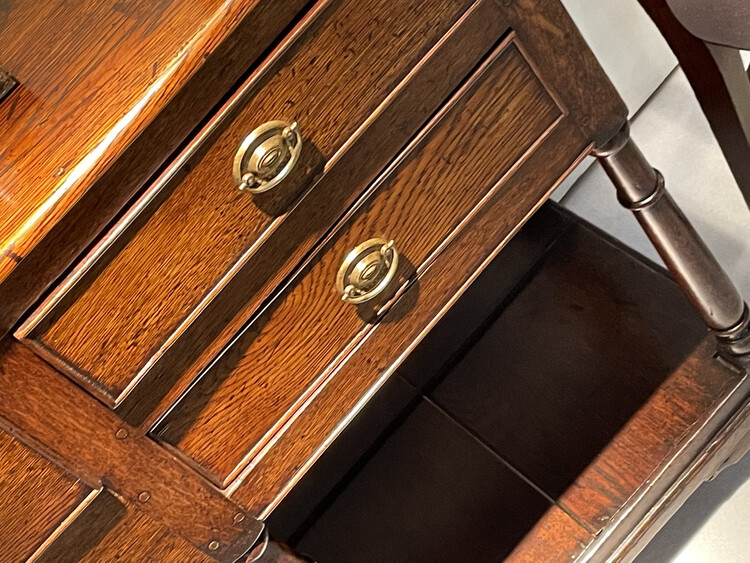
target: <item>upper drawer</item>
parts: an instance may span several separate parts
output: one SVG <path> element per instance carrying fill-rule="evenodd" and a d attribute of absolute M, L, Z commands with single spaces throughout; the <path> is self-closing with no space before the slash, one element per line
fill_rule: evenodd
<path fill-rule="evenodd" d="M 0 105 L 0 332 L 4 335 L 66 270 L 159 169 L 258 61 L 311 2 L 307 0 L 3 0 L 0 4 L 0 64 L 19 84 Z"/>
<path fill-rule="evenodd" d="M 180 356 L 189 356 L 224 329 L 242 306 L 250 310 L 271 293 L 276 283 L 298 262 L 435 110 L 504 31 L 502 20 L 488 17 L 497 9 L 492 2 L 478 1 L 467 14 L 471 0 L 342 0 L 320 2 L 176 161 L 16 334 L 29 340 L 37 350 L 106 403 L 118 407 L 152 371 L 166 351 L 180 346 Z M 232 176 L 233 160 L 241 142 L 255 127 L 272 120 L 296 121 L 302 136 L 302 151 L 293 172 L 272 191 L 255 196 L 238 190 Z M 150 388 L 135 397 L 147 401 L 159 394 Z M 325 193 L 309 204 L 310 194 Z M 220 305 L 214 303 L 222 292 L 227 293 Z M 283 227 L 293 215 L 292 227 Z M 301 204 L 292 203 L 305 193 Z"/>
<path fill-rule="evenodd" d="M 154 432 L 158 439 L 177 448 L 217 484 L 225 487 L 291 417 L 301 409 L 347 353 L 354 349 L 369 325 L 385 313 L 394 299 L 418 299 L 418 284 L 414 283 L 434 259 L 488 200 L 502 198 L 506 181 L 565 116 L 567 112 L 544 85 L 512 37 L 499 46 L 371 188 L 318 255 L 310 259 L 281 294 L 238 335 L 163 419 Z M 381 239 L 369 256 L 347 270 L 350 280 L 357 277 L 376 288 L 380 277 L 393 265 L 394 275 L 389 285 L 373 300 L 356 305 L 343 302 L 339 291 L 349 283 L 338 284 L 337 273 L 352 249 L 371 239 Z M 527 214 L 539 200 L 532 198 L 522 202 L 507 201 L 508 209 L 523 205 Z M 392 250 L 379 246 L 392 239 L 400 257 L 396 263 Z M 386 314 L 381 322 L 400 322 Z"/>

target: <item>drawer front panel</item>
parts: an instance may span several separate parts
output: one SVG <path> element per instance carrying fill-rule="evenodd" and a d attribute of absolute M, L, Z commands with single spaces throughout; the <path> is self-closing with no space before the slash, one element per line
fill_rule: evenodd
<path fill-rule="evenodd" d="M 329 170 L 379 111 L 391 92 L 410 77 L 411 72 L 471 5 L 470 0 L 443 0 L 391 2 L 384 0 L 342 0 L 320 3 L 310 15 L 208 127 L 194 147 L 167 172 L 108 237 L 17 334 L 29 339 L 34 347 L 110 406 L 117 406 L 151 366 L 154 356 L 162 352 L 233 274 L 238 263 L 248 259 L 270 235 L 303 192 Z M 303 140 L 302 155 L 291 175 L 270 193 L 253 196 L 239 191 L 232 178 L 232 162 L 240 142 L 252 129 L 271 120 L 297 121 Z M 400 144 L 388 149 L 388 139 L 381 139 L 384 147 L 379 156 L 387 162 L 400 148 Z M 414 108 L 425 120 L 434 108 Z"/>
<path fill-rule="evenodd" d="M 501 197 L 505 180 L 567 113 L 541 81 L 515 41 L 510 38 L 497 48 L 391 167 L 373 184 L 361 203 L 317 256 L 311 259 L 278 297 L 238 336 L 177 403 L 152 434 L 177 449 L 219 485 L 226 485 L 289 418 L 345 353 L 354 347 L 368 325 L 381 319 L 391 302 L 409 286 L 415 286 L 399 299 L 418 299 L 418 287 L 413 283 L 432 260 L 489 197 Z M 394 240 L 401 254 L 396 277 L 384 298 L 357 307 L 343 302 L 334 285 L 339 264 L 350 249 L 375 236 Z M 381 322 L 399 322 L 385 315 Z"/>
<path fill-rule="evenodd" d="M 33 554 L 61 523 L 86 497 L 91 491 L 86 485 L 4 432 L 0 430 L 0 538 L 3 546 L 2 561 L 24 561 Z"/>

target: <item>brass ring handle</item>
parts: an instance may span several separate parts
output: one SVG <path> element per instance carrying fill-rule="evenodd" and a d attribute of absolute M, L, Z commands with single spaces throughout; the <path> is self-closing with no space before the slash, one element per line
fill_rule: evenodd
<path fill-rule="evenodd" d="M 382 238 L 373 238 L 357 246 L 348 253 L 339 269 L 336 280 L 336 287 L 345 302 L 355 304 L 363 303 L 378 297 L 386 288 L 395 276 L 398 264 L 399 254 L 393 242 Z"/>
<path fill-rule="evenodd" d="M 263 193 L 278 185 L 291 171 L 299 159 L 302 145 L 302 139 L 296 122 L 290 123 L 283 121 L 270 121 L 260 126 L 247 135 L 240 145 L 235 156 L 233 164 L 233 177 L 240 190 L 252 193 Z"/>

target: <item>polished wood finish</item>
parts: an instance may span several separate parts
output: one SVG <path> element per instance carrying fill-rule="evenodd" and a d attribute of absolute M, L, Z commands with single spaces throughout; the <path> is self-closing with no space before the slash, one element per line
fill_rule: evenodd
<path fill-rule="evenodd" d="M 261 531 L 261 524 L 155 443 L 124 423 L 110 410 L 41 361 L 24 346 L 7 338 L 0 343 L 0 385 L 3 399 L 0 403 L 0 427 L 21 435 L 73 473 L 94 490 L 106 485 L 162 525 L 184 538 L 201 551 L 218 560 L 233 561 L 251 547 Z M 215 541 L 220 545 L 212 550 L 210 544 Z"/>
<path fill-rule="evenodd" d="M 215 560 L 156 523 L 134 506 L 105 488 L 92 494 L 78 506 L 76 513 L 68 517 L 34 553 L 22 553 L 23 543 L 19 543 L 16 549 L 7 550 L 0 561 L 24 561 L 29 554 L 35 563 L 60 563 L 116 561 L 152 561 L 162 563 L 207 563 Z M 296 554 L 287 546 L 264 536 L 246 556 L 256 563 L 303 563 L 311 561 Z M 7 537 L 21 537 L 41 528 L 33 516 L 26 521 L 28 528 L 17 533 L 7 532 Z M 32 505 L 39 515 L 49 519 L 53 512 L 29 501 L 22 508 L 27 509 Z M 27 495 L 19 497 L 22 501 L 40 490 L 31 489 Z M 14 521 L 9 514 L 7 520 Z M 244 561 L 244 556 L 237 561 Z"/>
<path fill-rule="evenodd" d="M 367 531 L 370 552 L 338 544 L 352 561 L 384 548 L 420 549 L 412 559 L 507 554 L 519 561 L 630 558 L 693 488 L 750 447 L 750 381 L 745 358 L 717 359 L 712 341 L 668 278 L 562 212 L 543 225 L 535 242 L 505 257 L 514 262 L 500 284 L 478 280 L 475 289 L 493 292 L 455 315 L 451 309 L 493 260 L 554 188 L 593 148 L 637 188 L 653 186 L 654 171 L 607 145 L 626 119 L 626 110 L 557 0 L 431 0 L 427 3 L 335 0 L 287 3 L 277 8 L 262 0 L 243 6 L 230 2 L 190 7 L 184 28 L 166 30 L 183 17 L 169 1 L 160 13 L 133 2 L 137 23 L 126 29 L 102 27 L 59 78 L 72 86 L 53 95 L 69 96 L 99 82 L 123 50 L 159 43 L 131 56 L 141 94 L 134 89 L 104 107 L 95 93 L 56 120 L 34 122 L 49 108 L 30 99 L 28 79 L 0 105 L 0 115 L 29 117 L 39 132 L 69 131 L 80 143 L 61 135 L 54 157 L 73 156 L 56 169 L 26 166 L 46 145 L 3 153 L 20 159 L 25 180 L 61 170 L 58 180 L 43 180 L 38 200 L 15 199 L 20 214 L 9 219 L 13 232 L 35 231 L 0 262 L 0 295 L 20 295 L 4 302 L 0 320 L 10 325 L 116 213 L 121 216 L 14 335 L 0 341 L 0 429 L 48 476 L 18 492 L 34 491 L 53 506 L 32 522 L 18 549 L 42 560 L 235 561 L 257 546 L 263 520 L 279 515 L 283 500 L 381 388 L 399 381 L 389 412 L 398 414 L 420 391 L 430 396 L 417 409 L 419 436 L 384 440 L 402 462 L 414 455 L 420 458 L 408 469 L 386 475 L 402 489 L 390 498 L 376 485 L 379 471 L 358 465 L 305 524 L 304 537 L 326 527 L 339 538 L 350 523 Z M 240 194 L 231 183 L 228 166 L 239 139 L 256 124 L 278 118 L 299 121 L 306 148 L 301 165 L 280 190 L 261 198 Z M 350 247 L 377 234 L 394 239 L 403 256 L 397 281 L 375 305 L 353 307 L 341 302 L 333 286 L 338 263 Z M 394 506 L 407 507 L 434 531 L 454 521 L 435 543 L 420 532 L 410 545 Z M 189 45 L 171 72 L 143 68 L 143 60 L 165 55 L 178 35 Z M 48 27 L 78 8 L 54 3 L 28 19 L 49 40 Z M 406 497 L 431 479 L 444 482 L 425 513 Z M 17 509 L 0 504 L 1 537 L 21 534 Z M 453 318 L 469 336 L 453 344 L 447 331 L 429 344 L 431 328 Z M 362 509 L 347 485 L 367 481 L 381 498 Z M 492 485 L 491 495 L 461 499 L 458 484 Z M 459 542 L 432 553 L 456 531 L 480 535 L 462 551 Z M 265 557 L 272 561 L 301 560 L 281 544 L 271 543 Z M 492 499 L 519 518 L 493 520 Z M 131 206 L 125 203 L 159 169 L 159 174 Z M 298 22 L 276 46 L 271 40 L 297 16 Z M 123 121 L 125 99 L 144 102 Z M 323 489 L 345 470 L 333 462 Z M 119 33 L 111 51 L 90 48 Z M 47 493 L 51 474 L 69 486 Z M 88 7 L 99 25 L 115 17 Z M 92 115 L 103 118 L 95 133 L 85 134 Z M 356 453 L 337 458 L 356 462 L 367 444 L 357 444 Z M 331 516 L 344 504 L 360 514 Z M 102 66 L 81 68 L 93 52 Z M 390 510 L 382 520 L 374 516 L 379 502 Z M 31 14 L 24 0 L 10 14 Z M 72 33 L 70 23 L 58 26 L 60 39 Z M 163 161 L 179 146 L 184 149 L 163 169 Z M 695 285 L 719 285 L 710 273 Z M 203 119 L 222 96 L 225 101 L 207 120 Z M 427 477 L 403 480 L 409 469 Z M 425 349 L 403 363 L 425 338 Z M 370 439 L 387 423 L 366 430 Z"/>
<path fill-rule="evenodd" d="M 4 541 L 0 561 L 10 563 L 25 560 L 33 554 L 36 550 L 89 493 L 90 489 L 74 476 L 40 455 L 5 432 L 0 431 L 0 536 Z"/>
<path fill-rule="evenodd" d="M 717 336 L 721 352 L 728 357 L 750 355 L 750 311 L 739 291 L 667 191 L 663 176 L 650 165 L 629 135 L 629 128 L 626 123 L 615 137 L 593 152 L 615 186 L 620 203 L 632 211 L 671 273 L 694 307 Z"/>
<path fill-rule="evenodd" d="M 269 514 L 304 472 L 305 465 L 313 462 L 341 430 L 342 422 L 355 415 L 364 401 L 377 390 L 466 288 L 498 252 L 544 197 L 544 190 L 552 190 L 556 181 L 566 175 L 570 161 L 559 148 L 569 142 L 573 132 L 564 120 L 506 183 L 501 194 L 479 210 L 469 223 L 420 276 L 416 285 L 392 306 L 383 320 L 368 329 L 368 334 L 342 365 L 328 374 L 301 410 L 296 413 L 260 453 L 258 458 L 238 480 L 230 496 L 257 514 Z M 581 159 L 589 148 L 582 147 Z M 530 187 L 538 187 L 541 192 L 534 192 Z"/>
<path fill-rule="evenodd" d="M 726 404 L 706 415 L 706 424 L 701 435 L 697 433 L 692 440 L 686 440 L 681 460 L 676 456 L 663 462 L 661 472 L 673 480 L 668 488 L 663 482 L 649 495 L 641 493 L 638 498 L 646 501 L 629 503 L 628 509 L 633 508 L 628 517 L 609 525 L 614 530 L 606 538 L 592 544 L 591 553 L 611 553 L 624 559 L 630 559 L 641 550 L 678 509 L 702 483 L 713 478 L 731 463 L 735 462 L 750 450 L 750 409 L 747 398 L 750 385 L 747 375 L 750 364 L 744 370 L 743 382 L 727 398 Z M 647 487 L 642 485 L 640 493 L 647 492 Z M 744 404 L 742 408 L 738 413 L 738 407 Z"/>
<path fill-rule="evenodd" d="M 270 276 L 277 284 L 284 271 L 279 262 L 287 259 L 287 269 L 305 253 L 367 183 L 394 155 L 459 82 L 505 30 L 497 24 L 487 26 L 488 8 L 484 2 L 455 31 L 456 38 L 437 53 L 430 52 L 470 6 L 468 0 L 437 0 L 426 2 L 349 1 L 325 2 L 248 82 L 171 170 L 160 179 L 79 270 L 42 307 L 47 314 L 40 326 L 25 326 L 18 335 L 32 331 L 30 338 L 46 357 L 91 389 L 100 399 L 113 406 L 121 404 L 134 385 L 154 371 L 154 362 L 180 339 L 179 349 L 188 354 L 196 349 L 185 327 L 205 338 L 206 332 L 226 329 L 227 310 L 204 311 L 219 291 L 231 291 L 226 298 L 236 310 L 250 298 L 255 308 L 274 286 L 257 287 Z M 258 125 L 273 119 L 297 120 L 304 139 L 299 170 L 271 193 L 255 197 L 239 192 L 231 179 L 231 163 L 242 138 Z M 362 147 L 356 147 L 357 171 L 342 178 L 325 174 L 314 190 L 332 191 L 324 212 L 309 228 L 310 216 L 321 211 L 320 201 L 304 199 L 301 219 L 274 237 L 294 201 L 321 173 L 339 165 L 354 141 L 373 128 L 365 143 L 378 149 L 372 162 L 362 168 Z M 459 49 L 468 51 L 452 61 L 455 68 L 446 74 L 445 62 L 434 63 L 435 56 L 452 58 Z M 131 405 L 160 393 L 148 385 L 131 399 Z M 398 105 L 398 123 L 378 124 Z M 231 288 L 223 288 L 241 267 L 247 273 Z M 444 81 L 433 93 L 425 94 L 426 82 Z M 255 256 L 259 244 L 271 245 L 261 256 Z M 248 283 L 261 290 L 257 296 L 248 291 Z"/>
<path fill-rule="evenodd" d="M 194 128 L 305 5 L 304 0 L 201 1 L 195 2 L 139 0 L 125 3 L 115 0 L 91 3 L 52 1 L 17 0 L 0 5 L 0 62 L 20 83 L 0 107 L 0 138 L 5 142 L 0 157 L 0 334 L 4 333 L 91 241 Z"/>
<path fill-rule="evenodd" d="M 359 466 L 369 450 L 385 436 L 399 419 L 420 396 L 419 390 L 409 383 L 422 387 L 432 379 L 442 375 L 446 366 L 452 365 L 451 358 L 463 355 L 495 319 L 504 305 L 534 272 L 539 261 L 571 223 L 571 216 L 559 212 L 555 207 L 545 204 L 529 220 L 430 331 L 428 336 L 411 352 L 406 360 L 398 369 L 368 401 L 328 448 L 269 516 L 266 522 L 275 533 L 295 544 L 300 532 L 326 504 L 325 496 L 337 489 L 337 482 L 345 481 L 348 471 Z"/>
<path fill-rule="evenodd" d="M 649 522 L 635 539 L 627 537 L 651 511 L 658 509 L 660 523 L 687 495 L 662 498 L 702 449 L 713 443 L 721 426 L 749 398 L 747 377 L 714 358 L 716 347 L 673 284 L 664 275 L 639 265 L 639 260 L 624 253 L 613 253 L 613 243 L 597 240 L 590 230 L 577 227 L 556 243 L 542 267 L 481 340 L 433 393 L 434 398 L 475 432 L 597 536 L 589 550 L 602 558 L 614 551 L 637 551 L 658 526 Z M 734 439 L 746 443 L 727 446 L 726 451 L 744 451 L 750 444 L 743 432 L 735 432 Z M 714 471 L 726 455 L 710 455 Z M 690 491 L 699 485 L 701 477 L 689 478 Z M 638 360 L 638 377 L 633 377 L 633 361 Z"/>
<path fill-rule="evenodd" d="M 129 503 L 106 490 L 102 490 L 52 541 L 35 555 L 34 563 L 73 563 L 77 562 L 96 563 L 108 561 L 128 561 L 133 562 L 148 561 L 170 563 L 208 563 L 214 560 L 156 523 Z"/>
<path fill-rule="evenodd" d="M 712 446 L 721 436 L 722 426 L 734 418 L 750 396 L 750 385 L 746 370 L 740 371 L 716 359 L 714 343 L 709 336 L 621 431 L 613 442 L 582 475 L 560 501 L 592 521 L 599 521 L 592 527 L 603 531 L 589 549 L 595 558 L 606 554 L 635 556 L 648 540 L 647 530 L 651 535 L 667 521 L 664 515 L 673 513 L 700 484 L 714 475 L 733 451 L 732 447 L 717 449 Z M 703 453 L 707 450 L 713 454 L 705 471 L 696 473 L 695 469 L 704 465 Z M 747 451 L 750 441 L 745 433 L 743 444 L 733 444 L 738 451 Z"/>
<path fill-rule="evenodd" d="M 137 386 L 118 409 L 122 415 L 147 430 L 177 400 L 186 387 L 213 359 L 312 250 L 366 187 L 385 167 L 396 150 L 406 144 L 430 113 L 435 111 L 504 34 L 510 24 L 493 0 L 480 0 L 435 47 L 428 57 L 414 68 L 410 78 L 379 114 L 324 175 L 319 184 L 304 198 L 304 205 L 295 206 L 273 232 L 269 234 L 269 240 L 242 262 L 222 290 L 212 297 L 162 354 L 155 357 L 149 373 L 155 384 Z M 385 138 L 390 140 L 385 146 L 381 140 Z"/>
<path fill-rule="evenodd" d="M 529 563 L 575 561 L 583 552 L 593 539 L 592 534 L 556 505 L 553 505 L 528 533 L 505 560 L 506 563 Z"/>
<path fill-rule="evenodd" d="M 750 447 L 750 380 L 745 372 L 715 357 L 715 344 L 672 281 L 659 270 L 586 225 L 573 224 L 555 243 L 527 280 L 522 280 L 498 316 L 489 308 L 482 315 L 493 320 L 478 340 L 470 329 L 454 332 L 456 340 L 469 345 L 462 358 L 447 359 L 445 367 L 426 361 L 423 367 L 442 379 L 428 395 L 460 426 L 556 502 L 515 548 L 510 561 L 628 560 L 701 481 L 713 476 L 732 452 L 739 456 Z M 316 543 L 326 546 L 331 518 L 337 518 L 336 532 L 361 543 L 366 553 L 389 550 L 359 537 L 361 507 L 388 505 L 389 499 L 410 496 L 391 484 L 402 471 L 395 455 L 388 466 L 376 461 L 360 462 L 353 480 L 344 480 L 305 525 L 301 547 Z M 420 509 L 399 528 L 418 536 L 425 534 L 439 545 L 452 532 L 423 524 Z M 454 484 L 464 498 L 476 498 L 479 483 L 492 480 L 467 478 Z M 398 510 L 374 511 L 367 516 L 379 527 Z M 433 446 L 441 456 L 450 458 L 453 449 L 440 440 Z M 444 493 L 437 488 L 414 495 L 425 502 Z M 501 522 L 508 517 L 508 508 L 498 503 L 493 516 Z M 474 305 L 462 299 L 453 307 L 471 310 Z M 412 560 L 401 553 L 388 559 L 395 562 Z M 501 283 L 497 300 L 502 303 L 506 293 Z M 427 441 L 411 439 L 412 449 Z M 430 347 L 430 333 L 420 345 Z M 357 485 L 363 474 L 369 485 Z M 332 549 L 358 550 L 355 545 Z M 424 430 L 440 435 L 438 427 Z M 464 533 L 453 539 L 461 545 Z"/>
<path fill-rule="evenodd" d="M 625 256 L 616 261 L 611 258 L 612 248 L 606 242 L 596 243 L 588 231 L 578 228 L 556 244 L 538 273 L 472 349 L 432 394 L 436 401 L 482 435 L 515 466 L 557 499 L 633 414 L 704 337 L 705 331 L 692 311 L 662 273 L 646 270 L 636 259 Z M 632 377 L 633 365 L 624 358 L 637 349 L 639 377 Z M 536 402 L 539 407 L 522 409 Z M 539 345 L 549 339 L 541 352 Z M 589 402 L 592 395 L 602 398 Z M 622 278 L 630 282 L 623 287 Z"/>
<path fill-rule="evenodd" d="M 520 165 L 563 117 L 565 111 L 556 104 L 512 39 L 502 45 L 455 96 L 383 179 L 374 185 L 369 196 L 321 254 L 291 286 L 225 350 L 159 426 L 156 435 L 162 441 L 174 445 L 202 466 L 221 485 L 226 485 L 300 406 L 327 375 L 326 366 L 335 365 L 336 357 L 357 344 L 358 337 L 392 297 L 428 266 L 434 255 L 490 197 L 502 198 L 504 179 L 511 169 Z M 336 271 L 349 249 L 375 236 L 395 240 L 402 258 L 395 283 L 375 305 L 352 306 L 342 301 L 334 286 Z"/>

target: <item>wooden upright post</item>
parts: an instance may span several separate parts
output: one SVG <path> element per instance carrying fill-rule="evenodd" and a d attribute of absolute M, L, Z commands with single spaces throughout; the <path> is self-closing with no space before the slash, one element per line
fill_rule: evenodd
<path fill-rule="evenodd" d="M 627 123 L 615 137 L 593 152 L 616 187 L 619 201 L 633 212 L 675 279 L 706 323 L 716 333 L 723 356 L 750 356 L 750 312 L 738 290 L 711 252 L 666 190 L 663 176 L 649 164 L 630 136 Z"/>

